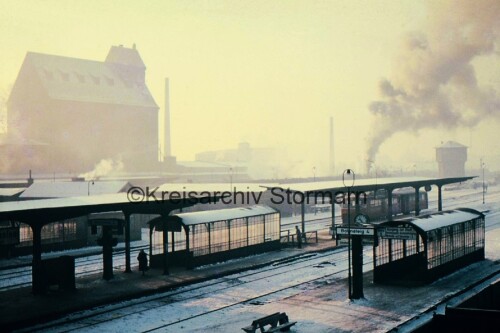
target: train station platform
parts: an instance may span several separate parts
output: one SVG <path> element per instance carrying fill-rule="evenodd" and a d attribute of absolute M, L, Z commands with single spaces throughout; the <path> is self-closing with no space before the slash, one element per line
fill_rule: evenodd
<path fill-rule="evenodd" d="M 232 320 L 213 320 L 213 325 L 218 325 L 218 331 L 236 332 L 256 319 L 273 312 L 286 311 L 290 319 L 298 322 L 291 331 L 304 332 L 328 332 L 332 331 L 385 332 L 389 330 L 400 332 L 406 332 L 419 326 L 419 318 L 432 317 L 442 303 L 462 294 L 463 290 L 475 290 L 477 283 L 498 275 L 500 271 L 500 228 L 488 238 L 487 259 L 469 266 L 427 285 L 411 288 L 404 286 L 373 284 L 373 270 L 365 269 L 364 277 L 364 299 L 348 301 L 345 276 L 305 286 L 300 293 L 271 302 L 248 306 L 243 310 L 238 308 L 222 315 L 230 316 Z M 100 275 L 87 276 L 77 279 L 77 291 L 69 293 L 54 291 L 44 295 L 33 296 L 29 287 L 0 292 L 0 326 L 4 332 L 53 320 L 70 313 L 102 305 L 141 297 L 183 286 L 269 265 L 273 263 L 288 262 L 301 257 L 335 249 L 334 242 L 327 233 L 320 233 L 319 242 L 308 244 L 301 249 L 289 247 L 281 250 L 196 268 L 192 270 L 179 269 L 171 271 L 171 275 L 165 277 L 160 270 L 149 270 L 144 277 L 134 266 L 133 273 L 125 273 L 115 270 L 115 278 L 110 281 L 103 281 Z M 189 332 L 207 332 L 206 318 L 190 321 Z"/>
<path fill-rule="evenodd" d="M 76 279 L 76 291 L 72 292 L 59 291 L 57 288 L 41 295 L 33 295 L 31 287 L 26 287 L 3 291 L 0 295 L 0 310 L 3 314 L 0 318 L 0 326 L 4 332 L 56 319 L 64 315 L 102 305 L 141 297 L 183 286 L 249 270 L 258 268 L 282 261 L 288 261 L 308 253 L 328 251 L 335 248 L 335 243 L 326 231 L 318 234 L 318 242 L 305 244 L 301 249 L 294 247 L 285 247 L 280 250 L 227 261 L 220 263 L 203 266 L 190 270 L 184 268 L 172 269 L 169 276 L 162 275 L 163 269 L 151 269 L 143 276 L 135 265 L 132 274 L 114 270 L 114 278 L 109 281 L 102 280 L 102 274 L 89 275 Z"/>

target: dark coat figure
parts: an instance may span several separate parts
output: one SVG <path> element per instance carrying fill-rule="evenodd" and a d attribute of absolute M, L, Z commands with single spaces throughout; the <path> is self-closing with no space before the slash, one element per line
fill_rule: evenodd
<path fill-rule="evenodd" d="M 148 270 L 148 261 L 147 254 L 143 251 L 145 250 L 141 250 L 138 255 L 137 259 L 139 262 L 139 270 L 142 271 L 143 275 L 146 273 L 144 272 Z"/>
<path fill-rule="evenodd" d="M 302 246 L 302 234 L 298 226 L 295 226 L 296 230 L 296 234 L 298 246 L 298 248 L 301 248 Z"/>

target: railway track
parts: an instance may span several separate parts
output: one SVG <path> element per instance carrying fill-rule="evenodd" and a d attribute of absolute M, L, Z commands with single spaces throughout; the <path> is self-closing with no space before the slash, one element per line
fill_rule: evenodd
<path fill-rule="evenodd" d="M 0 292 L 5 290 L 28 286 L 31 284 L 31 263 L 26 263 L 25 266 L 0 271 Z M 79 277 L 98 273 L 102 271 L 102 260 L 101 255 L 92 255 L 87 257 L 81 257 L 76 259 L 76 276 Z M 472 193 L 458 193 L 453 196 L 444 195 L 444 205 L 446 209 L 462 207 L 472 204 L 477 205 L 482 198 L 481 193 Z M 316 219 L 310 219 L 306 221 L 308 230 L 324 230 L 329 228 L 331 224 L 331 218 L 320 218 Z M 124 249 L 114 250 L 114 269 L 122 269 L 125 267 L 124 260 Z M 487 201 L 500 200 L 500 191 L 493 190 L 487 193 Z M 301 225 L 301 221 L 296 221 L 282 224 L 282 231 L 293 230 L 296 225 Z M 497 228 L 500 224 L 500 222 L 487 224 L 486 231 Z M 147 249 L 147 246 L 132 247 L 131 257 L 133 257 L 138 250 L 143 249 Z M 437 207 L 437 198 L 429 199 L 429 206 Z M 429 209 L 424 212 L 431 212 L 436 211 L 436 209 Z M 445 191 L 446 194 L 456 194 L 450 191 Z M 336 215 L 336 219 L 340 219 L 340 215 Z"/>
<path fill-rule="evenodd" d="M 31 285 L 31 277 L 32 273 L 31 264 L 26 264 L 26 266 L 16 268 L 2 271 L 0 271 L 0 292 L 7 290 L 29 286 Z M 75 263 L 75 277 L 81 277 L 102 272 L 102 255 L 90 255 L 92 256 L 76 258 Z M 117 270 L 125 268 L 125 250 L 118 250 L 114 252 L 114 263 L 113 268 Z M 149 246 L 139 246 L 131 248 L 131 255 L 132 259 L 141 249 L 147 249 Z"/>
<path fill-rule="evenodd" d="M 201 302 L 205 299 L 215 299 L 222 293 L 232 295 L 221 300 L 214 309 L 203 311 L 173 319 L 167 323 L 163 323 L 145 328 L 145 332 L 161 329 L 198 317 L 239 305 L 257 302 L 263 298 L 301 286 L 347 272 L 347 251 L 341 248 L 325 253 L 312 255 L 308 254 L 302 256 L 293 261 L 287 259 L 264 268 L 201 283 L 160 294 L 96 309 L 72 315 L 66 318 L 35 328 L 57 332 L 69 332 L 79 330 L 107 330 L 103 325 L 113 325 L 113 321 L 125 319 L 132 320 L 131 317 L 141 317 L 155 313 L 169 313 L 169 308 L 182 306 L 182 304 Z M 273 279 L 283 279 L 287 282 L 277 284 L 281 286 L 272 287 L 273 283 L 265 283 Z M 318 267 L 316 275 L 311 277 L 304 274 L 305 271 L 310 271 L 312 267 Z M 270 286 L 256 295 L 255 288 L 262 289 L 262 286 Z M 367 257 L 365 265 L 371 265 L 371 258 Z M 368 256 L 371 251 L 364 251 Z M 334 263 L 327 259 L 335 259 Z M 323 270 L 329 266 L 330 270 Z"/>

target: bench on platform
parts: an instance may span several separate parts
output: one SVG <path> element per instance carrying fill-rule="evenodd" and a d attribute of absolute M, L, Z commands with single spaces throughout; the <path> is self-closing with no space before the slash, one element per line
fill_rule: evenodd
<path fill-rule="evenodd" d="M 255 333 L 258 328 L 261 333 L 269 333 L 281 331 L 282 332 L 289 331 L 291 326 L 295 325 L 297 322 L 289 322 L 288 316 L 284 313 L 276 312 L 276 313 L 254 320 L 250 326 L 244 327 L 241 329 L 248 333 Z M 266 325 L 270 325 L 270 327 L 266 329 Z"/>

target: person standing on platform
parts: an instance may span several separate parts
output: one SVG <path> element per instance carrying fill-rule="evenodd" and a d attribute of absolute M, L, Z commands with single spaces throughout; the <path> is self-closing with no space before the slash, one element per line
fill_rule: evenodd
<path fill-rule="evenodd" d="M 302 246 L 302 234 L 298 226 L 295 226 L 296 230 L 296 234 L 297 240 L 298 248 L 301 248 Z"/>
<path fill-rule="evenodd" d="M 148 269 L 148 261 L 147 254 L 143 251 L 145 250 L 141 250 L 137 258 L 139 262 L 139 270 L 142 271 L 143 274 L 141 275 L 145 275 L 145 273 Z"/>

